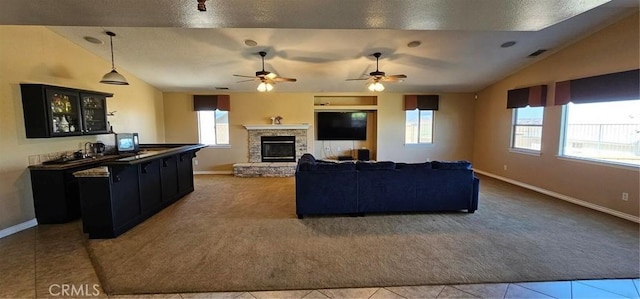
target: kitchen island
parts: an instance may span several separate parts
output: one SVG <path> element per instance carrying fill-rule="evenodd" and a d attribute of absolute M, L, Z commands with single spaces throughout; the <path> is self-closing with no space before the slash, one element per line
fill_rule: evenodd
<path fill-rule="evenodd" d="M 150 217 L 194 190 L 192 161 L 197 151 L 207 146 L 200 144 L 144 144 L 140 146 L 141 151 L 134 155 L 103 162 L 97 167 L 79 171 L 73 173 L 79 184 L 79 194 L 84 232 L 89 234 L 89 238 L 114 238 Z"/>

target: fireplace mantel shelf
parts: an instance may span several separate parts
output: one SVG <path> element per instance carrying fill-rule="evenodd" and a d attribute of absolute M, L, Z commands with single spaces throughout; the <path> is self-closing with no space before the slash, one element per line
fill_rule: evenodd
<path fill-rule="evenodd" d="M 250 125 L 246 124 L 248 125 L 242 125 L 248 130 L 286 130 L 305 129 L 309 129 L 310 126 L 307 124 L 289 124 L 271 125 L 267 124 L 267 125 L 262 124 L 254 125 Z"/>

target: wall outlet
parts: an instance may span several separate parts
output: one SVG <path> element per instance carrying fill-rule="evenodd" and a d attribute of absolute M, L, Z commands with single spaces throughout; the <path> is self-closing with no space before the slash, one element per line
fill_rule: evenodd
<path fill-rule="evenodd" d="M 328 146 L 326 146 L 325 149 L 325 151 L 329 151 L 332 149 Z"/>
<path fill-rule="evenodd" d="M 194 165 L 198 165 L 198 160 L 196 159 L 192 160 L 194 161 Z"/>
<path fill-rule="evenodd" d="M 503 164 L 503 169 L 506 171 L 508 168 L 506 164 L 504 166 Z"/>
<path fill-rule="evenodd" d="M 623 192 L 622 194 L 622 198 L 620 198 L 624 201 L 628 201 L 629 197 L 629 194 L 627 192 Z"/>
<path fill-rule="evenodd" d="M 337 147 L 337 151 L 340 152 L 341 151 L 341 147 Z"/>

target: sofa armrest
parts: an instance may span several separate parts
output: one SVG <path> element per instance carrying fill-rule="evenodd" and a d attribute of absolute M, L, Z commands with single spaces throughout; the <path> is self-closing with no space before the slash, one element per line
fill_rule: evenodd
<path fill-rule="evenodd" d="M 300 218 L 304 215 L 341 214 L 357 213 L 357 171 L 353 170 L 351 171 L 303 171 L 297 172 L 295 176 L 296 194 L 296 212 Z"/>

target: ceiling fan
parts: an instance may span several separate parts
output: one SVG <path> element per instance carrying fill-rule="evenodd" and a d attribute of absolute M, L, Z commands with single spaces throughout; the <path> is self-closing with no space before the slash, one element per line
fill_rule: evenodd
<path fill-rule="evenodd" d="M 383 72 L 379 70 L 379 59 L 381 55 L 380 51 L 372 54 L 376 59 L 376 71 L 370 72 L 368 77 L 361 78 L 347 79 L 347 81 L 360 80 L 366 80 L 370 82 L 368 87 L 370 91 L 383 91 L 384 87 L 380 82 L 402 82 L 407 76 L 403 74 L 393 75 L 387 75 Z"/>
<path fill-rule="evenodd" d="M 265 71 L 264 66 L 264 58 L 267 53 L 263 51 L 258 53 L 262 59 L 262 70 L 256 72 L 254 76 L 240 75 L 234 74 L 233 76 L 248 78 L 252 78 L 253 79 L 238 81 L 239 82 L 258 81 L 260 83 L 257 88 L 259 92 L 271 91 L 273 89 L 273 85 L 277 82 L 295 82 L 298 80 L 294 78 L 277 77 L 279 76 L 273 72 Z"/>

